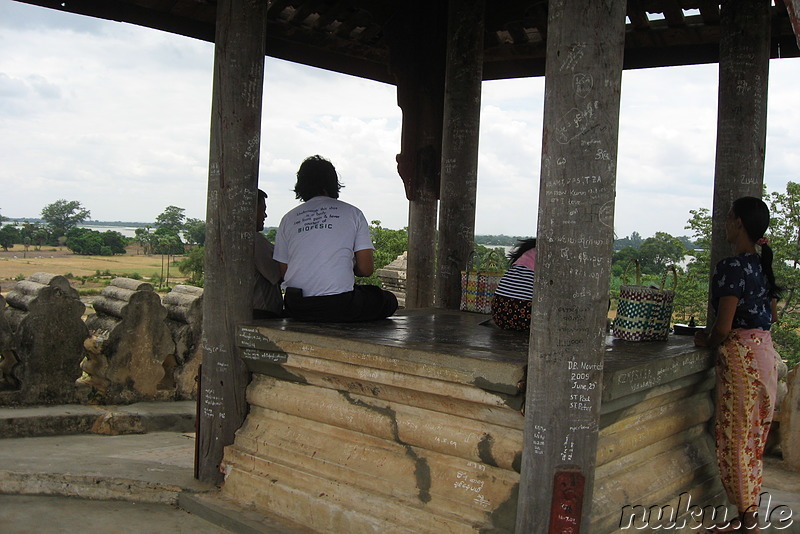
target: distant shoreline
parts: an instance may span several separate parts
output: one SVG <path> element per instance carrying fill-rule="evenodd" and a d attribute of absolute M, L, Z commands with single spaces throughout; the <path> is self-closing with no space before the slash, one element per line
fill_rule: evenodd
<path fill-rule="evenodd" d="M 89 220 L 78 225 L 87 227 L 96 226 L 109 227 L 113 226 L 128 227 L 142 227 L 142 228 L 150 226 L 153 227 L 157 225 L 153 222 L 140 222 L 118 221 L 109 221 Z M 3 223 L 12 223 L 16 226 L 20 226 L 27 222 L 33 224 L 44 224 L 45 222 L 40 218 L 22 218 L 4 217 Z"/>

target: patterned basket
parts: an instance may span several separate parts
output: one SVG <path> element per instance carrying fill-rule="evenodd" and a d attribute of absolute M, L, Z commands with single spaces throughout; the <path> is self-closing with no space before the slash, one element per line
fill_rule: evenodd
<path fill-rule="evenodd" d="M 477 253 L 471 251 L 468 261 L 467 270 L 461 270 L 461 295 L 460 310 L 485 314 L 491 314 L 491 302 L 498 284 L 504 273 L 490 270 L 472 269 Z M 489 263 L 489 267 L 495 267 L 493 259 L 490 254 Z"/>
<path fill-rule="evenodd" d="M 621 285 L 618 303 L 617 316 L 614 322 L 613 335 L 618 338 L 631 341 L 662 341 L 667 339 L 671 320 L 673 304 L 675 293 L 674 289 L 677 285 L 677 271 L 675 266 L 669 266 L 664 274 L 660 288 L 650 287 L 640 285 L 641 279 L 640 267 L 637 260 L 631 260 L 636 265 L 636 285 Z M 664 289 L 667 274 L 671 272 L 673 276 L 673 290 Z M 621 277 L 625 281 L 630 261 Z"/>

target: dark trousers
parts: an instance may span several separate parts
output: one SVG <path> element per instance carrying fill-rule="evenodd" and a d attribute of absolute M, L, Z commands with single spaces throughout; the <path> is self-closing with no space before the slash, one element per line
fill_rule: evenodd
<path fill-rule="evenodd" d="M 385 318 L 393 314 L 398 309 L 398 302 L 393 293 L 371 285 L 355 285 L 353 291 L 334 295 L 303 297 L 301 288 L 287 288 L 284 297 L 284 303 L 287 315 L 295 319 L 314 322 L 357 322 L 377 320 Z"/>

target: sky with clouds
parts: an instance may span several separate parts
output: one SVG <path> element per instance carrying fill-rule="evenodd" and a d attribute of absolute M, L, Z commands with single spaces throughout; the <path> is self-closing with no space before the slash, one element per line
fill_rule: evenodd
<path fill-rule="evenodd" d="M 79 200 L 96 221 L 153 221 L 169 204 L 183 207 L 188 217 L 205 218 L 213 53 L 212 44 L 149 29 L 63 13 L 6 0 L 0 0 L 0 159 L 3 177 L 0 192 L 0 214 L 6 217 L 38 217 L 43 206 L 60 199 Z M 269 193 L 267 226 L 277 226 L 281 215 L 297 204 L 292 191 L 296 169 L 307 155 L 322 154 L 334 163 L 345 185 L 340 198 L 361 208 L 369 220 L 379 220 L 387 228 L 406 227 L 408 206 L 394 160 L 400 144 L 401 116 L 393 86 L 267 58 L 266 62 L 259 185 Z M 717 65 L 628 71 L 623 74 L 615 231 L 620 238 L 636 231 L 647 238 L 658 231 L 685 236 L 689 210 L 711 206 L 716 131 Z M 483 83 L 476 225 L 478 234 L 535 235 L 538 199 L 544 79 L 532 78 Z M 781 59 L 770 62 L 765 182 L 769 191 L 783 190 L 787 181 L 800 181 L 800 106 L 797 101 L 800 84 L 800 59 Z"/>

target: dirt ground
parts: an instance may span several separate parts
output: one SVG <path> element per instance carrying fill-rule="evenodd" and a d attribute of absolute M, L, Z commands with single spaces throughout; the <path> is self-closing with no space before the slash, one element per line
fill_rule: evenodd
<path fill-rule="evenodd" d="M 143 255 L 138 245 L 128 246 L 126 255 L 106 256 L 85 256 L 74 254 L 65 247 L 42 247 L 40 251 L 31 246 L 27 252 L 22 245 L 16 245 L 8 251 L 0 250 L 0 291 L 4 294 L 8 292 L 20 276 L 27 277 L 39 271 L 61 275 L 71 274 L 70 282 L 77 289 L 106 286 L 104 282 L 87 280 L 83 282 L 76 277 L 95 275 L 98 270 L 103 274 L 106 270 L 113 276 L 130 275 L 137 273 L 145 279 L 149 279 L 154 274 L 161 274 L 163 268 L 166 272 L 166 257 L 162 259 L 160 255 Z M 174 256 L 169 268 L 170 281 L 181 281 L 186 279 L 178 270 Z M 179 262 L 184 257 L 176 257 Z"/>

